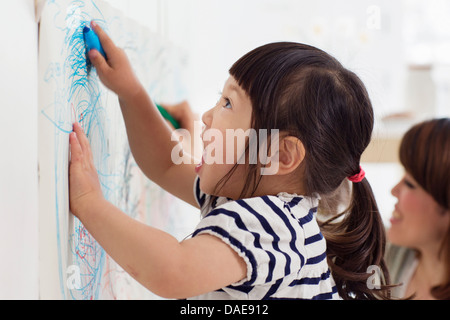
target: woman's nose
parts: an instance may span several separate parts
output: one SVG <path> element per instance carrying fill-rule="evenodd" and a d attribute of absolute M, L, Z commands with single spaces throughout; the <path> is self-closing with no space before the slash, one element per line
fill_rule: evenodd
<path fill-rule="evenodd" d="M 397 197 L 398 193 L 398 189 L 400 184 L 400 182 L 392 188 L 391 193 L 394 197 Z"/>

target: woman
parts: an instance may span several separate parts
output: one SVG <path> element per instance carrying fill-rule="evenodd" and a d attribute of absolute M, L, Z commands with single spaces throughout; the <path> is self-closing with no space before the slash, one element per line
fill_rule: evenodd
<path fill-rule="evenodd" d="M 405 174 L 402 180 L 392 189 L 392 193 L 398 200 L 391 219 L 391 226 L 388 232 L 388 238 L 391 246 L 387 254 L 387 260 L 392 282 L 400 284 L 393 292 L 393 296 L 398 298 L 429 299 L 450 299 L 450 157 L 450 118 L 426 121 L 415 126 L 407 132 L 402 141 L 400 149 L 400 160 L 405 169 Z"/>

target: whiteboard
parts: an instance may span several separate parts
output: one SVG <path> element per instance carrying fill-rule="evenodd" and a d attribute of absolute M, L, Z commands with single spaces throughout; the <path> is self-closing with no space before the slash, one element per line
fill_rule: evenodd
<path fill-rule="evenodd" d="M 159 298 L 138 284 L 113 261 L 78 220 L 69 211 L 68 186 L 69 136 L 74 121 L 78 121 L 83 127 L 90 141 L 104 197 L 132 217 L 168 232 L 179 238 L 187 237 L 186 228 L 192 218 L 179 212 L 188 210 L 181 201 L 173 197 L 145 178 L 132 157 L 117 97 L 101 85 L 95 70 L 87 65 L 82 29 L 93 19 L 108 32 L 117 45 L 125 49 L 138 76 L 155 101 L 173 101 L 183 99 L 186 92 L 180 82 L 184 58 L 180 51 L 103 1 L 79 0 L 56 0 L 47 2 L 42 11 L 40 22 L 39 45 L 39 114 L 39 155 L 40 177 L 39 191 L 40 237 L 40 298 L 45 299 L 152 299 Z"/>

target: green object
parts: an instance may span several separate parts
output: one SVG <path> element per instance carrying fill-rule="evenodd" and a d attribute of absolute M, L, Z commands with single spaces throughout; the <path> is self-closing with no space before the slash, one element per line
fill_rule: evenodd
<path fill-rule="evenodd" d="M 180 129 L 181 127 L 179 123 L 171 116 L 167 110 L 166 110 L 160 105 L 156 104 L 156 105 L 162 116 L 172 124 L 175 129 Z"/>

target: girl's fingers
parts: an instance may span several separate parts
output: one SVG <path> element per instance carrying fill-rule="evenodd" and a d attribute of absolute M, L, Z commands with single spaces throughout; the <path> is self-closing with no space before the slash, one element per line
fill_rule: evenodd
<path fill-rule="evenodd" d="M 97 50 L 93 49 L 88 52 L 88 54 L 89 58 L 92 64 L 96 69 L 100 76 L 101 75 L 107 73 L 110 68 L 110 67 L 104 57 Z"/>
<path fill-rule="evenodd" d="M 70 143 L 71 155 L 71 161 L 72 165 L 82 165 L 83 163 L 83 151 L 78 139 L 77 135 L 75 132 L 71 133 L 69 139 Z"/>
<path fill-rule="evenodd" d="M 77 135 L 78 140 L 82 148 L 83 152 L 83 153 L 87 153 L 87 146 L 88 140 L 80 124 L 76 122 L 76 123 L 73 124 L 73 129 L 74 131 Z"/>
<path fill-rule="evenodd" d="M 91 21 L 91 26 L 94 31 L 98 37 L 107 57 L 111 57 L 115 55 L 112 54 L 116 47 L 112 40 L 109 37 L 103 30 L 100 26 L 95 23 L 95 21 Z M 98 72 L 100 77 L 106 74 L 111 68 L 106 59 L 96 50 L 91 50 L 87 53 L 91 62 Z"/>
<path fill-rule="evenodd" d="M 86 161 L 93 161 L 93 157 L 92 152 L 89 141 L 80 124 L 76 122 L 73 126 L 74 132 L 75 132 L 78 139 L 77 139 L 80 145 Z"/>
<path fill-rule="evenodd" d="M 114 43 L 110 37 L 107 34 L 95 21 L 91 21 L 91 26 L 94 30 L 96 34 L 99 38 L 101 44 L 106 54 L 106 56 L 110 56 L 108 55 L 113 52 L 113 51 L 116 47 Z"/>

